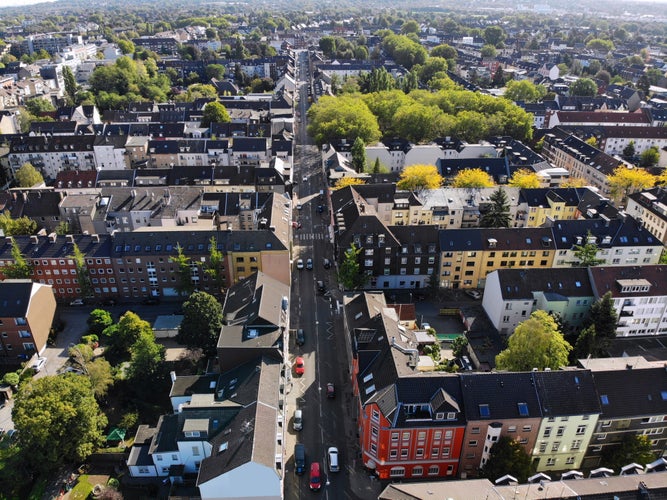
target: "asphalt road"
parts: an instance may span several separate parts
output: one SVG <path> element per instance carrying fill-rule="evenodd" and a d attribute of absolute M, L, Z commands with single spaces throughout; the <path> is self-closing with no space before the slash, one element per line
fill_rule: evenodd
<path fill-rule="evenodd" d="M 319 151 L 316 146 L 309 143 L 310 139 L 305 131 L 307 124 L 306 115 L 308 75 L 305 53 L 301 54 L 298 62 L 300 91 L 297 143 L 295 149 L 295 177 L 298 181 L 298 201 L 303 205 L 301 210 L 294 210 L 294 218 L 302 223 L 302 228 L 293 232 L 293 260 L 313 258 L 313 270 L 292 268 L 291 329 L 304 328 L 306 340 L 304 346 L 296 346 L 292 337 L 289 346 L 291 363 L 299 355 L 305 360 L 305 374 L 299 377 L 292 371 L 292 382 L 287 399 L 289 421 L 286 441 L 287 461 L 284 485 L 286 500 L 309 498 L 315 494 L 309 491 L 309 467 L 314 460 L 320 462 L 322 474 L 322 489 L 319 495 L 327 499 L 347 499 L 370 498 L 379 491 L 379 484 L 372 481 L 357 464 L 356 433 L 342 315 L 337 308 L 336 297 L 340 297 L 337 287 L 334 268 L 323 268 L 323 258 L 333 259 L 333 247 L 329 241 L 326 209 L 321 215 L 316 207 L 326 203 L 326 199 L 320 197 L 320 190 L 326 190 Z M 306 445 L 306 471 L 301 477 L 294 473 L 293 445 L 298 442 Z M 332 446 L 338 447 L 341 472 L 329 473 L 326 456 L 327 449 Z M 303 411 L 303 429 L 297 433 L 293 429 L 293 414 L 298 407 Z M 333 399 L 327 398 L 326 385 L 330 382 L 334 383 L 336 395 Z M 316 285 L 317 280 L 324 281 L 327 291 L 319 294 Z"/>

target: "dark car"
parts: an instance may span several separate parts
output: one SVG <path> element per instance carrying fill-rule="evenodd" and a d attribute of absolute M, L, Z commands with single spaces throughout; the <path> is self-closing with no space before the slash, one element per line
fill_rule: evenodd
<path fill-rule="evenodd" d="M 142 302 L 143 305 L 157 305 L 161 302 L 160 301 L 158 298 L 154 297 L 148 297 L 142 300 Z"/>
<path fill-rule="evenodd" d="M 107 306 L 115 306 L 117 302 L 116 299 L 112 298 L 107 298 L 102 301 L 102 305 Z"/>
<path fill-rule="evenodd" d="M 335 398 L 335 388 L 334 384 L 330 382 L 331 383 L 327 383 L 327 391 L 326 389 L 327 394 L 327 398 Z"/>
<path fill-rule="evenodd" d="M 328 258 L 324 258 L 323 261 L 323 266 L 325 269 L 329 269 L 331 266 L 331 262 Z"/>
<path fill-rule="evenodd" d="M 320 294 L 324 294 L 326 291 L 326 287 L 323 281 L 318 280 L 316 283 L 318 293 Z"/>
<path fill-rule="evenodd" d="M 307 270 L 312 270 L 313 268 L 313 262 L 311 258 L 308 258 L 306 262 L 306 266 L 305 266 Z"/>
<path fill-rule="evenodd" d="M 296 333 L 296 344 L 300 346 L 301 346 L 305 344 L 305 333 L 303 329 L 298 329 Z"/>

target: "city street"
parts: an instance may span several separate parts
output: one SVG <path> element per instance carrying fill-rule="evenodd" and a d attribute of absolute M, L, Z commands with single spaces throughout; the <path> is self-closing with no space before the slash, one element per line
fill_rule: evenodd
<path fill-rule="evenodd" d="M 342 311 L 336 306 L 340 297 L 335 276 L 335 266 L 325 270 L 323 264 L 324 257 L 334 262 L 333 247 L 329 241 L 326 209 L 322 214 L 316 209 L 320 205 L 327 205 L 326 188 L 318 149 L 307 142 L 306 125 L 307 83 L 307 53 L 301 52 L 299 56 L 300 112 L 295 153 L 295 179 L 299 180 L 298 199 L 303 207 L 293 215 L 303 226 L 294 232 L 293 259 L 313 260 L 313 269 L 293 270 L 290 329 L 304 329 L 305 341 L 303 346 L 290 345 L 291 363 L 299 355 L 305 360 L 305 375 L 298 377 L 293 372 L 291 388 L 287 398 L 289 420 L 286 440 L 287 462 L 285 478 L 285 499 L 310 498 L 308 471 L 313 460 L 320 462 L 322 474 L 322 498 L 343 499 L 371 498 L 379 493 L 380 485 L 368 476 L 359 465 L 355 415 L 348 369 Z M 306 472 L 300 476 L 294 473 L 294 446 L 297 442 L 306 445 Z M 329 472 L 326 456 L 327 448 L 338 447 L 341 472 Z M 297 408 L 303 411 L 303 430 L 296 432 L 293 428 L 293 415 Z M 327 383 L 334 383 L 335 398 L 327 398 Z M 324 282 L 325 291 L 317 291 L 317 281 Z"/>

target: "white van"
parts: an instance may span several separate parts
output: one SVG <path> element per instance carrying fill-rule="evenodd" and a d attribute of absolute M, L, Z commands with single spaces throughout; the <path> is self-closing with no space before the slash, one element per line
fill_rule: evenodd
<path fill-rule="evenodd" d="M 302 411 L 301 409 L 297 409 L 294 415 L 293 428 L 296 432 L 302 430 L 303 426 L 303 420 Z"/>

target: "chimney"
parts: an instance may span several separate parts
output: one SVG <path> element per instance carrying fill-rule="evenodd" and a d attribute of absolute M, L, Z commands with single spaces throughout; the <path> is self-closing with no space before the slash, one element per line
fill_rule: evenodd
<path fill-rule="evenodd" d="M 48 237 L 50 243 L 55 243 L 57 239 L 57 233 L 53 232 L 49 234 Z"/>
<path fill-rule="evenodd" d="M 66 238 L 67 243 L 72 244 L 74 244 L 74 239 L 73 235 L 67 233 Z"/>
<path fill-rule="evenodd" d="M 173 383 L 176 381 L 177 376 L 175 371 L 170 371 L 170 376 L 172 384 Z"/>
<path fill-rule="evenodd" d="M 93 234 L 92 233 L 91 238 L 94 243 L 99 243 L 100 241 L 99 234 Z"/>
<path fill-rule="evenodd" d="M 31 243 L 35 245 L 39 243 L 39 240 L 37 235 L 31 235 L 30 237 Z"/>

